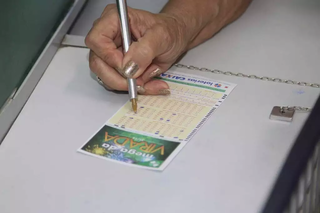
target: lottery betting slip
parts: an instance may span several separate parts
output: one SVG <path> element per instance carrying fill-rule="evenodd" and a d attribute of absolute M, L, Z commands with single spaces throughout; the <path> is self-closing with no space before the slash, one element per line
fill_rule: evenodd
<path fill-rule="evenodd" d="M 158 96 L 138 95 L 138 109 L 137 113 L 133 113 L 130 100 L 116 112 L 78 151 L 85 154 L 104 159 L 132 166 L 161 171 L 165 168 L 198 131 L 205 122 L 223 102 L 236 86 L 235 84 L 184 74 L 178 72 L 168 71 L 158 78 L 168 83 L 171 94 L 166 96 Z"/>

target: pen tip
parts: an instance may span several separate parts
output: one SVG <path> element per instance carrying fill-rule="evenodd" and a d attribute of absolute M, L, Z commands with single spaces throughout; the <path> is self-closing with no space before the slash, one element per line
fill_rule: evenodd
<path fill-rule="evenodd" d="M 134 97 L 134 99 L 132 99 L 132 107 L 134 112 L 137 113 L 137 101 Z"/>

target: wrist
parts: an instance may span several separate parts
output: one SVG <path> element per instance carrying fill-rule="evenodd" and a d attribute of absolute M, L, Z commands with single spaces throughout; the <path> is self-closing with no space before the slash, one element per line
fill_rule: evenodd
<path fill-rule="evenodd" d="M 218 1 L 214 0 L 196 0 L 198 1 L 190 0 L 169 0 L 169 2 L 163 9 L 160 13 L 165 14 L 175 19 L 181 29 L 182 34 L 185 38 L 189 45 L 194 41 L 201 31 L 209 25 L 215 20 L 219 13 L 219 6 Z"/>
<path fill-rule="evenodd" d="M 173 14 L 167 13 L 162 13 L 162 12 L 159 14 L 166 18 L 165 19 L 170 31 L 171 31 L 171 37 L 175 37 L 175 41 L 173 41 L 176 45 L 182 49 L 179 51 L 183 52 L 186 51 L 191 41 L 192 40 L 190 35 L 194 33 L 191 33 L 187 31 L 189 30 L 188 28 L 185 21 L 179 17 Z"/>

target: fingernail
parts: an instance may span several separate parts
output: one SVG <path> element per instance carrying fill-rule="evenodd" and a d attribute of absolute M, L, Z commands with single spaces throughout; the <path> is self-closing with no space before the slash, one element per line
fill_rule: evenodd
<path fill-rule="evenodd" d="M 156 69 L 150 73 L 149 78 L 152 78 L 157 76 L 161 74 L 161 70 L 158 68 Z"/>
<path fill-rule="evenodd" d="M 138 65 L 134 62 L 130 61 L 131 62 L 127 63 L 123 70 L 123 75 L 124 75 L 128 78 L 129 78 L 135 75 L 135 74 L 138 70 L 139 69 Z"/>
<path fill-rule="evenodd" d="M 144 87 L 140 86 L 137 86 L 137 92 L 140 94 L 144 94 L 145 92 L 145 91 Z"/>
<path fill-rule="evenodd" d="M 168 89 L 162 89 L 158 91 L 158 94 L 163 95 L 167 95 L 171 94 L 170 90 Z"/>

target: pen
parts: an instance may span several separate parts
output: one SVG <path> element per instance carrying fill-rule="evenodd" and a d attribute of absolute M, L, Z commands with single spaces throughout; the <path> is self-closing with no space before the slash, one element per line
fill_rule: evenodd
<path fill-rule="evenodd" d="M 131 33 L 129 27 L 128 19 L 127 8 L 126 0 L 117 0 L 117 6 L 119 14 L 121 31 L 122 37 L 122 41 L 123 53 L 125 54 L 129 49 L 129 47 L 131 43 Z M 128 86 L 129 97 L 132 103 L 132 108 L 135 113 L 137 112 L 137 94 L 136 79 L 131 78 L 127 78 Z"/>

